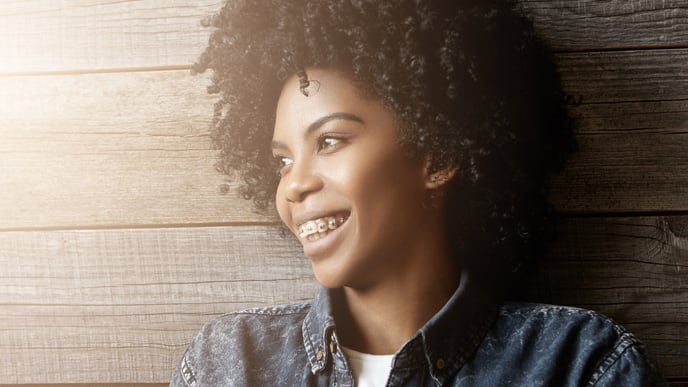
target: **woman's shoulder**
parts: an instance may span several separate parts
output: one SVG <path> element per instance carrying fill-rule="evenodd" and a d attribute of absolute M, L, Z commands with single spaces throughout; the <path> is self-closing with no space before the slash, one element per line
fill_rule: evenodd
<path fill-rule="evenodd" d="M 632 335 L 622 326 L 610 318 L 596 311 L 576 307 L 526 302 L 507 302 L 501 306 L 499 312 L 498 323 L 507 324 L 516 324 L 527 329 L 530 325 L 540 330 L 551 328 L 557 330 L 569 328 L 574 329 L 589 328 L 591 333 L 595 332 L 615 336 Z"/>
<path fill-rule="evenodd" d="M 574 307 L 534 303 L 521 303 L 511 302 L 501 306 L 493 332 L 500 341 L 511 342 L 515 341 L 528 343 L 531 348 L 546 348 L 548 353 L 555 353 L 559 348 L 568 354 L 572 354 L 572 348 L 577 350 L 576 357 L 591 355 L 601 356 L 619 354 L 634 346 L 642 346 L 641 342 L 632 334 L 621 325 L 612 319 L 596 311 Z"/>
<path fill-rule="evenodd" d="M 311 308 L 311 301 L 304 301 L 295 303 L 263 307 L 254 307 L 233 312 L 222 315 L 211 320 L 202 327 L 197 336 L 235 336 L 241 339 L 252 339 L 252 332 L 259 332 L 263 335 L 286 329 L 292 330 L 295 326 L 300 329 L 301 323 Z"/>
<path fill-rule="evenodd" d="M 493 328 L 485 339 L 478 357 L 488 362 L 494 361 L 496 367 L 506 364 L 517 364 L 523 373 L 531 373 L 544 380 L 549 380 L 559 385 L 627 385 L 664 385 L 663 379 L 652 357 L 641 342 L 621 325 L 603 314 L 590 310 L 566 306 L 531 303 L 505 303 L 501 307 Z"/>
<path fill-rule="evenodd" d="M 173 376 L 171 386 L 234 385 L 259 385 L 250 379 L 260 376 L 258 370 L 269 375 L 266 364 L 270 364 L 274 371 L 280 367 L 293 367 L 293 362 L 300 358 L 302 363 L 306 363 L 302 335 L 302 323 L 311 308 L 311 302 L 301 302 L 291 304 L 247 309 L 222 315 L 213 319 L 204 325 L 192 340 L 182 358 Z M 223 379 L 225 384 L 217 382 Z M 289 358 L 283 355 L 290 354 Z"/>

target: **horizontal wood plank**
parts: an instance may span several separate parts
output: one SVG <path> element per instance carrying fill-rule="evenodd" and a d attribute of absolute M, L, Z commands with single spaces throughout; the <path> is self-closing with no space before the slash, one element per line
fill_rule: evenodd
<path fill-rule="evenodd" d="M 204 322 L 220 314 L 250 306 L 279 303 L 312 297 L 316 291 L 309 264 L 292 238 L 282 238 L 278 229 L 266 226 L 64 231 L 0 232 L 0 330 L 0 349 L 11 363 L 0 369 L 0 381 L 10 383 L 69 383 L 166 382 L 187 343 Z M 539 291 L 538 300 L 595 309 L 612 317 L 634 332 L 654 353 L 667 376 L 687 376 L 688 300 L 688 217 L 570 219 L 562 225 L 562 238 L 555 244 L 552 255 L 535 278 Z"/>
<path fill-rule="evenodd" d="M 594 0 L 560 1 L 548 0 L 518 0 L 524 12 L 533 19 L 536 30 L 555 51 L 582 51 L 660 47 L 686 47 L 688 43 L 688 6 L 684 0 L 608 0 L 604 1 Z"/>
<path fill-rule="evenodd" d="M 199 0 L 191 2 L 183 0 L 130 0 L 122 1 L 98 0 L 61 2 L 34 0 L 9 0 L 0 3 L 0 73 L 90 70 L 141 67 L 160 67 L 192 64 L 206 45 L 210 30 L 201 26 L 202 19 L 218 11 L 222 5 L 222 0 Z"/>
<path fill-rule="evenodd" d="M 262 217 L 255 215 L 248 204 L 236 197 L 236 188 L 212 168 L 217 153 L 212 150 L 207 132 L 214 98 L 205 94 L 206 76 L 193 77 L 186 71 L 149 72 L 0 78 L 0 229 L 165 224 L 184 224 L 271 221 L 275 216 Z M 681 66 L 688 61 L 688 50 L 655 50 L 651 52 L 617 52 L 594 54 L 563 54 L 558 57 L 566 89 L 579 103 L 571 107 L 580 124 L 577 133 L 580 149 L 562 175 L 554 179 L 552 196 L 557 209 L 564 212 L 589 213 L 672 211 L 688 211 L 688 158 L 684 157 L 688 141 L 688 75 Z"/>
<path fill-rule="evenodd" d="M 0 59 L 0 74 L 14 73 L 64 71 L 89 71 L 106 69 L 190 65 L 206 45 L 210 30 L 199 25 L 202 19 L 217 12 L 222 5 L 222 0 L 202 0 L 191 3 L 183 0 L 163 0 L 116 1 L 102 0 L 59 2 L 9 0 L 0 3 Z M 554 49 L 560 51 L 600 50 L 657 47 L 685 47 L 688 41 L 688 8 L 683 0 L 648 1 L 644 0 L 618 0 L 604 1 L 586 0 L 571 2 L 545 0 L 532 1 L 520 0 L 525 13 L 533 18 L 537 30 Z"/>
<path fill-rule="evenodd" d="M 282 238 L 279 230 L 273 227 L 210 228 L 29 232 L 0 232 L 0 353 L 5 354 L 5 364 L 0 369 L 0 383 L 166 383 L 189 341 L 202 324 L 215 316 L 251 306 L 268 305 L 312 298 L 316 291 L 309 264 L 293 239 Z"/>
<path fill-rule="evenodd" d="M 565 87 L 565 91 L 581 104 L 603 104 L 637 102 L 684 101 L 688 99 L 688 73 L 687 69 L 688 57 L 688 49 L 657 49 L 655 50 L 636 50 L 609 52 L 568 53 L 555 55 L 555 59 L 560 69 L 562 81 Z"/>
<path fill-rule="evenodd" d="M 208 78 L 191 76 L 188 71 L 155 72 L 0 78 L 0 207 L 0 228 L 161 224 L 260 220 L 227 184 L 225 176 L 215 171 L 213 165 L 217 153 L 212 150 L 208 133 L 213 101 L 205 92 L 204 84 Z"/>
<path fill-rule="evenodd" d="M 551 198 L 558 210 L 570 213 L 645 212 L 686 211 L 688 207 L 688 160 L 685 156 L 688 148 L 688 135 L 680 133 L 648 134 L 636 133 L 613 135 L 578 136 L 579 151 L 573 156 L 564 172 L 552 178 Z"/>
<path fill-rule="evenodd" d="M 48 384 L 0 384 L 0 387 L 168 387 L 170 383 L 94 383 L 85 384 L 83 383 L 75 383 L 63 384 L 65 383 L 55 384 L 52 383 Z"/>

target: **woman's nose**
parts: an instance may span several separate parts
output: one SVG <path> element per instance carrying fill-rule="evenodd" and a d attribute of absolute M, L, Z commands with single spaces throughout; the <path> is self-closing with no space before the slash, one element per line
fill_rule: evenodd
<path fill-rule="evenodd" d="M 288 180 L 285 182 L 286 186 L 286 199 L 291 202 L 302 202 L 310 194 L 316 192 L 322 188 L 323 181 L 314 170 L 310 162 L 304 161 L 303 161 L 293 163 L 288 174 L 282 178 Z"/>

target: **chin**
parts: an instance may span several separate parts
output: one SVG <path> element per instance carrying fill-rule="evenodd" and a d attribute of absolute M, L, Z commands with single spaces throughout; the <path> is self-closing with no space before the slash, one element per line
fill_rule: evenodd
<path fill-rule="evenodd" d="M 319 284 L 324 287 L 332 289 L 339 288 L 346 286 L 346 281 L 341 276 L 337 275 L 339 273 L 333 273 L 323 272 L 327 270 L 318 270 L 315 263 L 312 263 L 312 268 L 315 278 Z"/>

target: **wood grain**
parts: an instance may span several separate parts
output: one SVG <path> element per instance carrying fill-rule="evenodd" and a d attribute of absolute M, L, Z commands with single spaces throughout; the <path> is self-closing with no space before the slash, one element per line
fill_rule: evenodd
<path fill-rule="evenodd" d="M 650 50 L 574 53 L 559 54 L 554 57 L 560 69 L 562 81 L 567 93 L 583 104 L 603 104 L 635 102 L 682 101 L 688 100 L 688 49 L 657 49 Z"/>
<path fill-rule="evenodd" d="M 56 384 L 51 383 L 49 384 L 22 384 L 18 386 L 23 387 L 87 387 L 85 386 L 94 387 L 168 387 L 170 383 L 90 383 L 87 385 L 82 383 Z M 19 385 L 11 384 L 0 384 L 0 387 L 9 387 L 11 386 L 16 387 Z"/>
<path fill-rule="evenodd" d="M 212 150 L 208 134 L 213 102 L 205 92 L 206 77 L 193 77 L 186 71 L 155 72 L 0 78 L 0 188 L 0 228 L 161 224 L 260 220 L 243 201 L 237 199 L 234 191 L 224 194 L 227 179 L 212 168 L 217 153 Z"/>
<path fill-rule="evenodd" d="M 688 148 L 688 136 L 681 133 L 646 134 L 640 133 L 628 133 L 615 135 L 578 136 L 577 140 L 579 145 L 578 153 L 574 154 L 564 172 L 552 178 L 551 197 L 558 211 L 577 214 L 588 213 L 685 211 L 688 207 L 688 160 L 685 156 Z"/>
<path fill-rule="evenodd" d="M 0 73 L 17 73 L 56 71 L 75 71 L 141 67 L 162 67 L 192 64 L 206 45 L 210 30 L 201 26 L 202 19 L 218 11 L 222 5 L 222 0 L 199 0 L 191 2 L 182 0 L 81 0 L 66 2 L 31 0 L 9 0 L 0 3 Z"/>
<path fill-rule="evenodd" d="M 578 124 L 576 135 L 580 148 L 562 175 L 553 178 L 552 199 L 559 211 L 578 213 L 685 211 L 688 207 L 688 160 L 685 156 L 688 143 L 688 49 L 633 51 L 556 55 L 565 89 L 576 103 L 570 109 Z"/>
<path fill-rule="evenodd" d="M 206 228 L 30 232 L 0 232 L 0 352 L 5 355 L 5 364 L 0 369 L 0 383 L 131 383 L 167 383 L 185 347 L 202 324 L 214 316 L 251 306 L 272 304 L 312 298 L 316 291 L 309 264 L 293 239 L 281 238 L 279 230 L 269 227 Z"/>
<path fill-rule="evenodd" d="M 556 51 L 583 51 L 670 47 L 686 47 L 688 43 L 688 4 L 683 0 L 609 0 L 605 1 L 593 0 L 561 1 L 543 0 L 518 0 L 525 13 L 533 19 L 536 30 L 549 44 Z"/>
<path fill-rule="evenodd" d="M 191 2 L 180 0 L 135 0 L 122 1 L 100 0 L 60 2 L 8 0 L 0 3 L 0 59 L 0 73 L 21 73 L 67 71 L 90 71 L 108 69 L 179 66 L 191 64 L 206 45 L 210 30 L 201 26 L 200 20 L 220 10 L 222 0 L 203 0 Z M 614 0 L 601 2 L 593 0 L 569 1 L 521 1 L 524 12 L 535 20 L 536 29 L 556 51 L 582 51 L 658 47 L 686 47 L 688 40 L 688 8 L 683 0 Z"/>

